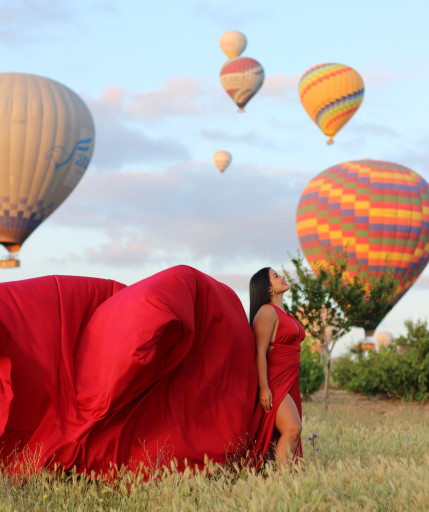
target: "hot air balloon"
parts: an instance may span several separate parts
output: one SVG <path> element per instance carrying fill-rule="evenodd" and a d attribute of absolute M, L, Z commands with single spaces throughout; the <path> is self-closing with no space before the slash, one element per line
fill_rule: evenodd
<path fill-rule="evenodd" d="M 379 347 L 386 347 L 390 345 L 392 341 L 392 336 L 390 333 L 386 332 L 378 332 L 375 337 L 376 342 Z"/>
<path fill-rule="evenodd" d="M 326 144 L 332 144 L 334 135 L 345 125 L 358 109 L 363 99 L 364 91 L 364 83 L 358 72 L 346 65 L 331 63 L 324 63 L 312 67 L 304 73 L 299 84 L 299 94 L 301 102 L 309 116 L 329 139 Z"/>
<path fill-rule="evenodd" d="M 417 279 L 429 260 L 429 184 L 415 172 L 403 166 L 388 162 L 371 160 L 361 160 L 342 163 L 327 169 L 311 180 L 302 193 L 298 205 L 296 226 L 301 247 L 310 265 L 325 261 L 328 249 L 332 252 L 346 250 L 348 254 L 348 276 L 352 276 L 359 263 L 363 270 L 380 275 L 392 266 L 398 283 L 392 306 L 398 301 Z"/>
<path fill-rule="evenodd" d="M 231 154 L 227 151 L 220 150 L 213 154 L 213 161 L 216 166 L 222 174 L 229 165 L 232 159 L 232 158 Z"/>
<path fill-rule="evenodd" d="M 223 52 L 229 59 L 234 58 L 240 56 L 246 47 L 247 43 L 246 38 L 244 34 L 240 32 L 235 30 L 231 30 L 224 33 L 220 38 L 219 44 Z"/>
<path fill-rule="evenodd" d="M 244 107 L 260 88 L 264 80 L 264 71 L 261 65 L 255 59 L 244 57 L 237 57 L 227 61 L 221 69 L 220 78 L 222 86 L 239 108 L 238 112 L 244 112 Z"/>
<path fill-rule="evenodd" d="M 29 74 L 13 73 L 0 73 L 0 243 L 11 253 L 17 253 L 25 240 L 69 195 L 81 179 L 90 161 L 94 147 L 94 124 L 91 114 L 82 99 L 70 89 L 51 79 Z"/>

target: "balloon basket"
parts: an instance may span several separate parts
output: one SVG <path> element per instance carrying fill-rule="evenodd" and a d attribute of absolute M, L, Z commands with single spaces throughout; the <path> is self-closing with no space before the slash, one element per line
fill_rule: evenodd
<path fill-rule="evenodd" d="M 325 143 L 328 145 L 332 145 L 334 142 L 335 141 L 331 138 Z"/>
<path fill-rule="evenodd" d="M 20 260 L 14 257 L 6 257 L 0 259 L 0 268 L 13 268 L 20 267 Z"/>
<path fill-rule="evenodd" d="M 363 341 L 360 344 L 362 350 L 366 352 L 372 352 L 376 351 L 376 345 L 372 335 L 374 331 L 370 331 L 365 333 L 365 337 Z"/>

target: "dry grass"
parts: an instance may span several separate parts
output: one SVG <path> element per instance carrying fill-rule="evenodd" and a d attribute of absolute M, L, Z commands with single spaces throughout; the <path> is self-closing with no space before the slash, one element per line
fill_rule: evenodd
<path fill-rule="evenodd" d="M 318 395 L 313 402 L 304 403 L 304 439 L 305 463 L 303 469 L 294 474 L 274 471 L 270 465 L 262 475 L 250 470 L 221 469 L 210 478 L 203 472 L 195 474 L 189 470 L 182 474 L 175 471 L 167 472 L 156 481 L 144 482 L 142 478 L 133 474 L 126 474 L 114 484 L 91 481 L 74 474 L 70 476 L 55 476 L 45 473 L 30 477 L 24 485 L 14 485 L 7 477 L 0 478 L 0 511 L 132 511 L 150 510 L 189 511 L 205 510 L 216 511 L 285 511 L 423 511 L 429 509 L 429 404 L 421 405 L 364 398 L 340 391 L 332 392 L 330 405 L 326 408 Z M 311 446 L 308 438 L 317 433 L 315 447 Z"/>

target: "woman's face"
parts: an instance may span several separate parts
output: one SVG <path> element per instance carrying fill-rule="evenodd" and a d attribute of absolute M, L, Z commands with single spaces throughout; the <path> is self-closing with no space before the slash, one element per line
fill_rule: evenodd
<path fill-rule="evenodd" d="M 281 293 L 283 293 L 289 289 L 289 286 L 283 274 L 279 273 L 274 270 L 270 268 L 269 272 L 270 282 L 270 293 L 274 291 L 274 294 Z"/>

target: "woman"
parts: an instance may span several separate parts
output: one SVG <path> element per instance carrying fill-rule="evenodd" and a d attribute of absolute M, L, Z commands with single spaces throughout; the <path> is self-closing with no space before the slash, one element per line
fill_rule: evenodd
<path fill-rule="evenodd" d="M 305 337 L 305 332 L 301 324 L 290 314 L 283 309 L 283 294 L 290 288 L 284 276 L 269 268 L 263 268 L 250 279 L 250 315 L 249 320 L 255 336 L 256 344 L 256 357 L 259 385 L 259 403 L 255 410 L 250 431 L 251 439 L 253 439 L 253 455 L 256 459 L 257 466 L 266 458 L 271 442 L 275 447 L 275 455 L 277 467 L 284 467 L 303 455 L 300 437 L 302 426 L 302 412 L 299 386 L 300 344 Z"/>

